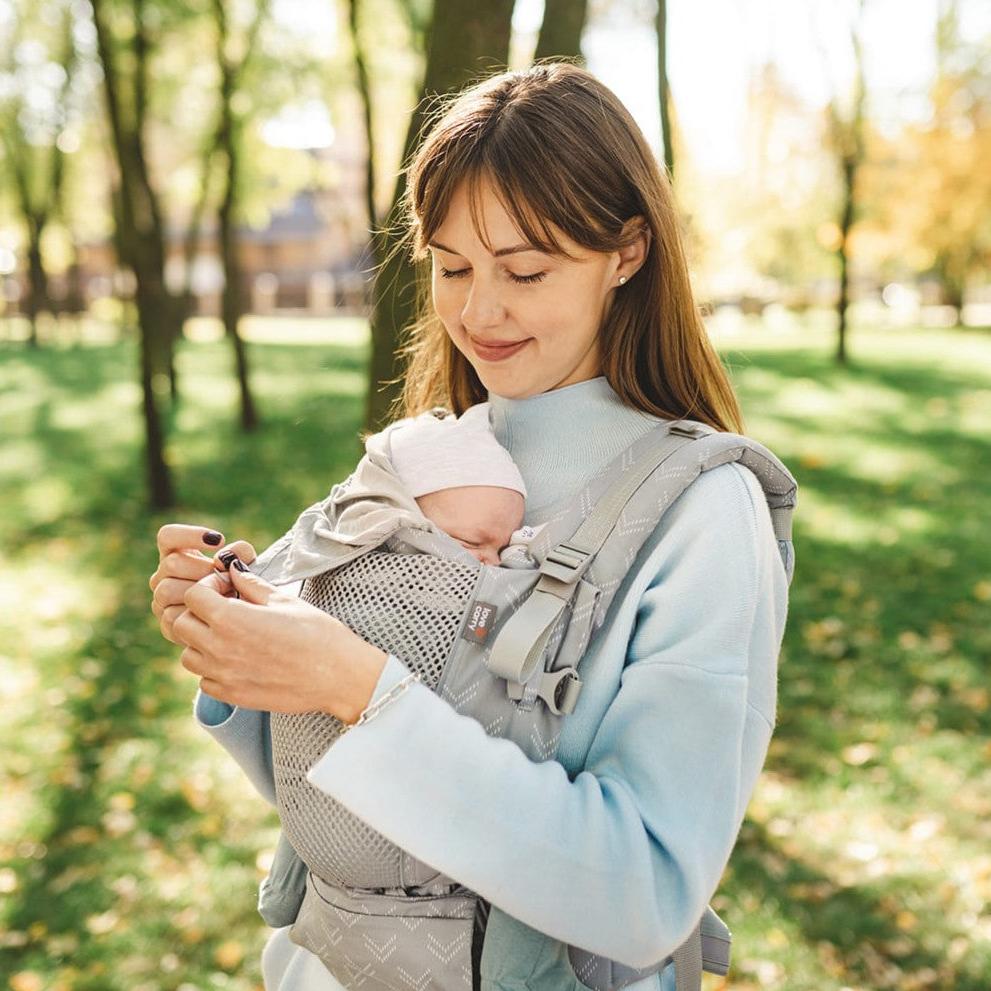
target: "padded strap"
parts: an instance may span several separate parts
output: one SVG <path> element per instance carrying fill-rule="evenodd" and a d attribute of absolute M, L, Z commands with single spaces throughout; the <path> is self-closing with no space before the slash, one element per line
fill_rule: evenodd
<path fill-rule="evenodd" d="M 541 576 L 527 600 L 510 616 L 497 635 L 485 664 L 491 672 L 507 680 L 507 684 L 527 682 L 536 669 L 555 623 L 574 594 L 579 579 L 612 531 L 631 496 L 664 461 L 693 439 L 698 434 L 679 431 L 676 423 L 658 441 L 657 445 L 629 469 L 628 473 L 608 491 L 570 539 L 559 544 L 549 553 L 540 567 Z"/>
<path fill-rule="evenodd" d="M 532 592 L 499 630 L 485 663 L 491 672 L 507 681 L 507 685 L 529 682 L 536 672 L 553 627 L 573 597 L 578 582 L 614 530 L 630 499 L 652 474 L 694 440 L 698 446 L 675 459 L 671 477 L 677 479 L 677 488 L 668 491 L 666 504 L 659 508 L 661 516 L 671 503 L 700 473 L 729 462 L 738 462 L 751 470 L 762 484 L 789 582 L 792 575 L 791 519 L 796 499 L 797 484 L 787 469 L 768 449 L 747 437 L 718 431 L 709 425 L 691 421 L 673 421 L 629 467 L 624 465 L 619 479 L 598 500 L 575 532 L 550 550 L 539 567 L 540 577 Z"/>
<path fill-rule="evenodd" d="M 658 468 L 661 464 L 694 439 L 703 435 L 702 429 L 674 423 L 651 450 L 620 479 L 595 506 L 571 539 L 566 542 L 567 549 L 585 554 L 585 558 L 581 563 L 580 574 L 605 542 L 633 494 Z"/>
<path fill-rule="evenodd" d="M 675 969 L 676 991 L 701 991 L 702 973 L 702 937 L 701 922 L 696 926 L 687 940 L 672 953 Z"/>

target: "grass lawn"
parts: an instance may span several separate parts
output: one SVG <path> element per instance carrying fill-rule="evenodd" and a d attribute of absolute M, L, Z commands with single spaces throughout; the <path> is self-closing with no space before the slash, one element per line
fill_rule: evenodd
<path fill-rule="evenodd" d="M 148 607 L 158 525 L 173 520 L 207 524 L 263 547 L 351 470 L 357 458 L 367 340 L 352 320 L 282 342 L 257 324 L 249 350 L 264 429 L 254 437 L 239 434 L 230 351 L 206 332 L 183 346 L 179 363 L 183 402 L 171 415 L 168 449 L 181 504 L 164 515 L 146 511 L 135 346 L 111 340 L 29 353 L 9 343 L 0 348 L 0 675 L 4 701 L 0 762 L 0 990 L 180 991 L 261 989 L 259 955 L 268 931 L 255 912 L 256 891 L 277 837 L 277 818 L 190 717 L 195 680 L 177 661 L 178 649 L 162 639 Z M 706 978 L 706 989 L 809 991 L 986 991 L 991 985 L 991 697 L 987 676 L 991 650 L 991 333 L 947 330 L 853 331 L 849 369 L 834 365 L 827 331 L 748 324 L 714 333 L 741 396 L 749 433 L 778 453 L 801 483 L 795 531 L 797 563 L 780 674 L 778 725 L 766 767 L 715 904 L 735 934 L 729 979 Z"/>

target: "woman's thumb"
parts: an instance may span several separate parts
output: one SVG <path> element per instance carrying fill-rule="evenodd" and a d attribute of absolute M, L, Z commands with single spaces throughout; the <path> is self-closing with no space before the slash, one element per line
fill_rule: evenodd
<path fill-rule="evenodd" d="M 228 573 L 235 589 L 239 594 L 242 600 L 257 604 L 266 604 L 275 587 L 250 571 L 239 559 L 235 558 L 232 562 Z"/>

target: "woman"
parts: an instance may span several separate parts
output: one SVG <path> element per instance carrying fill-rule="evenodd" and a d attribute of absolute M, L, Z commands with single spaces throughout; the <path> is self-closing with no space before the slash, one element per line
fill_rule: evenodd
<path fill-rule="evenodd" d="M 368 722 L 339 738 L 311 770 L 310 780 L 396 844 L 492 902 L 479 969 L 482 989 L 577 989 L 565 946 L 580 946 L 631 966 L 646 967 L 678 947 L 699 919 L 725 868 L 768 747 L 775 717 L 776 663 L 785 624 L 788 582 L 760 485 L 748 470 L 733 462 L 703 473 L 669 509 L 634 561 L 583 664 L 585 685 L 579 706 L 564 724 L 557 759 L 534 764 L 509 741 L 492 738 L 422 684 L 412 684 Z M 613 93 L 582 68 L 556 62 L 492 77 L 454 99 L 426 137 L 409 170 L 407 202 L 415 258 L 432 258 L 431 307 L 412 329 L 402 415 L 414 415 L 440 403 L 460 412 L 488 399 L 496 437 L 512 455 L 527 486 L 529 512 L 575 492 L 613 458 L 664 419 L 689 418 L 738 433 L 742 425 L 735 397 L 694 304 L 671 191 L 636 123 Z M 167 638 L 185 645 L 181 663 L 201 678 L 197 717 L 223 744 L 236 749 L 254 710 L 295 712 L 322 709 L 350 723 L 409 674 L 400 658 L 377 649 L 328 615 L 250 574 L 231 573 L 240 602 L 200 551 L 206 528 L 171 524 L 161 529 L 153 608 Z M 275 930 L 263 957 L 267 989 L 283 991 L 337 989 L 319 959 Z M 629 987 L 673 989 L 670 968 Z M 241 541 L 231 546 L 251 561 L 255 550 Z"/>

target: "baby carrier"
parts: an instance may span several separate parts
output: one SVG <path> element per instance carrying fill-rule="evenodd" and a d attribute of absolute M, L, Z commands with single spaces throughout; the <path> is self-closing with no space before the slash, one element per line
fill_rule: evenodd
<path fill-rule="evenodd" d="M 791 518 L 798 485 L 772 452 L 747 437 L 718 431 L 696 420 L 663 421 L 628 447 L 572 497 L 526 517 L 529 524 L 545 523 L 531 543 L 532 569 L 486 566 L 420 512 L 392 469 L 381 434 L 370 437 L 358 468 L 325 499 L 302 512 L 292 529 L 253 562 L 251 569 L 276 585 L 303 580 L 300 596 L 339 618 L 364 639 L 393 654 L 459 712 L 476 718 L 490 735 L 512 739 L 535 762 L 555 758 L 563 718 L 573 712 L 582 688 L 581 662 L 627 570 L 668 507 L 701 472 L 734 460 L 752 470 L 763 486 L 788 581 L 792 578 Z M 343 724 L 327 713 L 272 714 L 270 718 L 276 795 L 283 831 L 272 872 L 262 887 L 259 909 L 271 925 L 292 925 L 290 940 L 314 952 L 345 987 L 376 991 L 407 991 L 409 986 L 465 991 L 478 987 L 480 957 L 489 905 L 469 889 L 402 850 L 307 781 L 306 774 L 343 731 Z M 578 981 L 596 991 L 611 991 L 659 971 L 673 960 L 678 991 L 699 991 L 702 969 L 721 975 L 728 971 L 730 932 L 709 907 L 690 937 L 678 950 L 649 967 L 636 969 L 571 946 L 567 953 Z"/>

